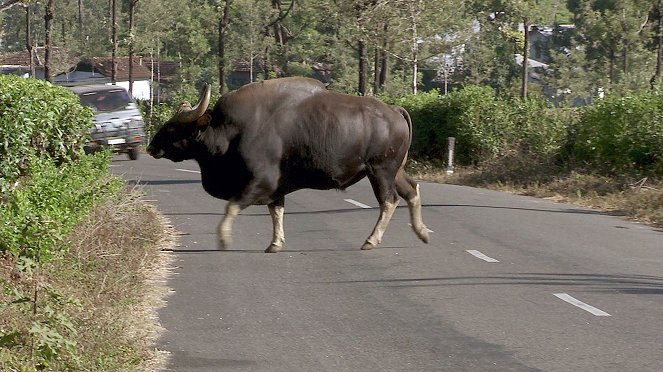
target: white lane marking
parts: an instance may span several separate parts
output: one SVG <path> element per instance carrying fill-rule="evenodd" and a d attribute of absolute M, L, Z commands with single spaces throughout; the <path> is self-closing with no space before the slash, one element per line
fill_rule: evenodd
<path fill-rule="evenodd" d="M 352 199 L 344 199 L 345 201 L 354 205 L 358 207 L 366 209 L 370 209 L 371 207 L 367 205 Z"/>
<path fill-rule="evenodd" d="M 484 254 L 477 250 L 466 250 L 466 252 L 474 256 L 487 262 L 494 263 L 500 262 L 499 261 Z"/>
<path fill-rule="evenodd" d="M 612 316 L 609 314 L 599 309 L 574 298 L 566 293 L 556 293 L 553 295 L 564 301 L 582 309 L 591 313 L 596 316 Z"/>
<path fill-rule="evenodd" d="M 177 168 L 179 169 L 175 169 L 175 170 L 183 172 L 196 173 L 200 173 L 200 171 L 195 170 L 181 169 Z"/>

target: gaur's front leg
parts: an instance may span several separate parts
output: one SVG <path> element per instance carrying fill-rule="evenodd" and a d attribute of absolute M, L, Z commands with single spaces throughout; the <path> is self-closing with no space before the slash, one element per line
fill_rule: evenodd
<path fill-rule="evenodd" d="M 285 240 L 283 219 L 284 213 L 284 196 L 267 205 L 272 219 L 273 227 L 273 237 L 269 247 L 264 251 L 267 253 L 275 253 L 281 251 L 283 247 Z"/>
<path fill-rule="evenodd" d="M 229 247 L 232 242 L 232 226 L 235 219 L 240 212 L 243 208 L 236 202 L 231 200 L 227 203 L 226 207 L 226 211 L 224 217 L 219 224 L 218 228 L 219 248 L 221 250 L 225 250 Z"/>
<path fill-rule="evenodd" d="M 271 195 L 275 189 L 277 183 L 266 177 L 259 179 L 253 179 L 249 182 L 240 195 L 229 200 L 226 209 L 225 215 L 218 227 L 219 241 L 219 246 L 221 250 L 228 249 L 232 241 L 232 226 L 235 219 L 239 213 L 250 205 L 263 204 L 265 195 Z M 269 204 L 270 212 L 274 221 L 274 214 L 280 212 L 281 217 L 278 219 L 280 224 L 280 239 L 277 239 L 276 232 L 277 225 L 275 221 L 275 235 L 272 243 L 283 245 L 283 232 L 282 225 L 283 203 L 283 197 Z M 271 247 L 267 250 L 271 252 Z M 271 211 L 274 207 L 274 212 Z M 279 250 L 272 250 L 275 252 Z"/>

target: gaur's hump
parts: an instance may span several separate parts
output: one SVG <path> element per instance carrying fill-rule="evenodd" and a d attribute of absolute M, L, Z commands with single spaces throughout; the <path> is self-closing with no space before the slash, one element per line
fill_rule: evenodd
<path fill-rule="evenodd" d="M 249 110 L 253 111 L 258 107 L 268 110 L 272 110 L 287 105 L 293 105 L 317 94 L 327 92 L 326 87 L 323 83 L 315 79 L 300 77 L 289 77 L 285 78 L 272 79 L 248 84 L 236 90 L 225 94 L 220 101 L 230 110 L 234 112 L 237 110 Z"/>
<path fill-rule="evenodd" d="M 301 77 L 284 77 L 286 78 L 271 79 L 248 84 L 238 89 L 238 93 L 245 91 L 250 91 L 257 90 L 279 92 L 284 92 L 305 91 L 309 93 L 312 93 L 326 90 L 326 86 L 323 83 L 316 79 Z"/>

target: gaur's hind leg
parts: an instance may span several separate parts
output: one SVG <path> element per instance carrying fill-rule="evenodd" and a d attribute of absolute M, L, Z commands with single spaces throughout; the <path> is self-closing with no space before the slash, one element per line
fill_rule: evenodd
<path fill-rule="evenodd" d="M 284 212 L 284 196 L 267 205 L 272 219 L 273 227 L 273 237 L 269 247 L 264 251 L 267 253 L 275 253 L 281 251 L 283 247 L 285 241 L 283 220 Z"/>
<path fill-rule="evenodd" d="M 429 231 L 423 222 L 421 211 L 421 200 L 419 190 L 419 185 L 401 168 L 398 172 L 396 178 L 396 188 L 399 195 L 407 201 L 408 207 L 410 213 L 411 225 L 415 233 L 423 242 L 428 243 L 429 241 Z"/>
<path fill-rule="evenodd" d="M 377 222 L 371 234 L 367 239 L 361 248 L 363 250 L 369 250 L 374 248 L 381 243 L 382 237 L 391 218 L 398 204 L 399 200 L 393 182 L 393 178 L 378 173 L 377 175 L 373 174 L 369 174 L 369 179 L 373 188 L 375 195 L 380 205 L 380 214 Z"/>

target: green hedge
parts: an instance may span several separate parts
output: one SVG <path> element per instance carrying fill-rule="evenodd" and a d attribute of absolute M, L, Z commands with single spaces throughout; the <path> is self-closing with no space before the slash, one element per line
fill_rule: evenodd
<path fill-rule="evenodd" d="M 386 102 L 403 106 L 410 112 L 414 125 L 413 143 L 411 152 L 415 156 L 437 159 L 446 159 L 447 137 L 456 137 L 456 160 L 460 165 L 478 164 L 504 155 L 515 148 L 548 159 L 556 157 L 560 152 L 565 141 L 568 122 L 571 118 L 569 112 L 552 108 L 546 101 L 535 99 L 524 101 L 512 101 L 498 97 L 491 87 L 469 86 L 442 96 L 436 91 L 396 98 L 383 98 Z"/>
<path fill-rule="evenodd" d="M 119 179 L 109 176 L 108 167 L 111 157 L 107 151 L 90 155 L 83 155 L 77 160 L 56 165 L 50 157 L 35 157 L 29 160 L 31 165 L 26 174 L 23 182 L 10 193 L 5 194 L 5 199 L 0 204 L 0 252 L 7 251 L 17 256 L 38 257 L 43 262 L 67 248 L 64 244 L 64 239 L 74 225 L 84 218 L 98 201 L 112 193 L 118 191 L 122 183 Z"/>
<path fill-rule="evenodd" d="M 29 162 L 33 155 L 48 156 L 60 163 L 77 158 L 81 152 L 83 144 L 87 141 L 93 115 L 90 109 L 82 107 L 77 96 L 65 88 L 55 86 L 47 82 L 31 79 L 25 79 L 10 75 L 0 75 L 0 186 L 14 181 L 25 173 L 29 166 Z"/>
<path fill-rule="evenodd" d="M 598 101 L 596 105 L 585 108 L 578 123 L 570 128 L 569 143 L 570 152 L 581 165 L 607 173 L 633 173 L 641 175 L 663 175 L 663 94 L 637 93 L 621 97 L 608 97 Z"/>
<path fill-rule="evenodd" d="M 63 240 L 74 224 L 87 215 L 95 201 L 117 190 L 120 182 L 109 176 L 108 168 L 110 154 L 84 155 L 83 146 L 87 140 L 92 122 L 92 111 L 81 106 L 78 97 L 65 88 L 55 86 L 47 82 L 10 76 L 0 76 L 0 252 L 10 252 L 18 256 L 47 258 L 64 249 Z"/>

